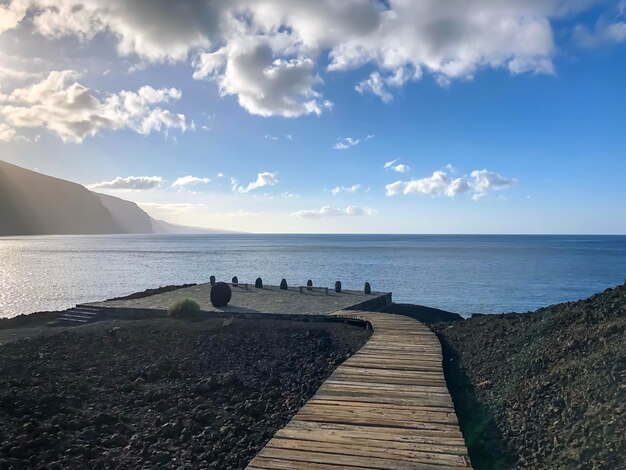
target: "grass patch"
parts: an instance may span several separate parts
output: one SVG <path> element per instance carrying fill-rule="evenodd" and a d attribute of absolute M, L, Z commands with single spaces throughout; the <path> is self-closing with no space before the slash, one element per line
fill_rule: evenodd
<path fill-rule="evenodd" d="M 193 319 L 197 318 L 200 311 L 200 305 L 193 300 L 188 298 L 184 298 L 175 302 L 175 303 L 169 306 L 167 310 L 168 314 L 171 318 L 186 319 Z"/>

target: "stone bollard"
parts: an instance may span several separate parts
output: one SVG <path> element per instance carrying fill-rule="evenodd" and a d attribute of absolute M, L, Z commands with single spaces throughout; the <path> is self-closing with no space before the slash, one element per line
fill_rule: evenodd
<path fill-rule="evenodd" d="M 337 293 L 341 293 L 342 289 L 341 281 L 336 281 L 335 286 L 335 290 Z"/>
<path fill-rule="evenodd" d="M 369 282 L 365 282 L 364 291 L 365 294 L 371 294 L 371 286 Z"/>
<path fill-rule="evenodd" d="M 216 279 L 214 275 L 211 275 L 210 278 L 210 285 L 212 286 L 216 283 Z"/>
<path fill-rule="evenodd" d="M 307 282 L 307 290 L 311 291 L 312 289 L 313 284 L 312 280 L 309 279 Z"/>
<path fill-rule="evenodd" d="M 258 277 L 255 282 L 255 288 L 262 289 L 263 287 L 263 283 L 261 278 L 259 277 Z"/>
<path fill-rule="evenodd" d="M 223 282 L 218 282 L 212 286 L 210 294 L 210 298 L 211 302 L 214 307 L 218 308 L 226 306 L 231 299 L 232 295 L 231 289 L 229 285 Z"/>
<path fill-rule="evenodd" d="M 286 279 L 283 278 L 281 281 L 280 285 L 280 289 L 283 290 L 287 290 L 288 288 L 287 282 Z"/>
<path fill-rule="evenodd" d="M 238 277 L 236 276 L 235 275 L 232 279 L 232 283 L 234 287 L 237 287 L 238 285 Z"/>

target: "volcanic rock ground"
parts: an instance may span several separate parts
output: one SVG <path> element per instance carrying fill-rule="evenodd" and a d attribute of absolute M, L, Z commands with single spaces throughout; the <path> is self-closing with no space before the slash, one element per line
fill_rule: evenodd
<path fill-rule="evenodd" d="M 584 300 L 556 305 L 525 314 L 479 315 L 465 321 L 431 324 L 443 343 L 445 371 L 473 464 L 475 469 L 584 469 L 603 470 L 626 469 L 626 284 Z"/>
<path fill-rule="evenodd" d="M 20 340 L 0 346 L 0 376 L 4 385 L 0 388 L 0 469 L 38 468 L 53 469 L 174 468 L 223 469 L 242 468 L 312 395 L 336 367 L 364 344 L 371 333 L 362 328 L 346 324 L 252 319 L 213 319 L 195 322 L 167 319 L 98 323 L 55 334 Z"/>

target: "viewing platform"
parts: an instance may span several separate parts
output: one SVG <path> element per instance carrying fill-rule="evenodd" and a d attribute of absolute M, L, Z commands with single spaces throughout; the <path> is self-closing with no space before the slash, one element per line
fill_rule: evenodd
<path fill-rule="evenodd" d="M 216 308 L 211 304 L 210 297 L 211 287 L 210 283 L 197 285 L 138 299 L 115 300 L 85 304 L 91 307 L 98 307 L 112 309 L 165 310 L 179 299 L 190 298 L 197 302 L 200 306 L 202 311 L 228 313 L 261 313 L 284 314 L 317 315 L 327 315 L 339 310 L 355 309 L 372 310 L 377 310 L 391 303 L 391 293 L 377 292 L 366 294 L 362 291 L 344 290 L 337 292 L 332 288 L 314 287 L 310 291 L 305 287 L 296 286 L 283 290 L 278 286 L 265 285 L 261 288 L 255 288 L 253 284 L 240 283 L 236 285 L 230 284 L 232 289 L 232 298 L 228 305 L 222 308 Z"/>

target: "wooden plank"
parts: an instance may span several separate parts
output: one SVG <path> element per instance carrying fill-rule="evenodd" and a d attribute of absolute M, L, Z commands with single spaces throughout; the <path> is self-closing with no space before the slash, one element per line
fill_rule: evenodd
<path fill-rule="evenodd" d="M 425 430 L 380 426 L 374 427 L 370 426 L 348 425 L 337 423 L 316 423 L 300 421 L 295 417 L 284 429 L 307 430 L 305 431 L 318 430 L 326 433 L 330 436 L 339 434 L 343 436 L 350 436 L 354 435 L 379 440 L 413 442 L 429 442 L 434 443 L 434 439 L 443 444 L 450 445 L 464 445 L 464 441 L 461 436 L 451 437 L 438 436 L 433 439 L 432 432 Z"/>
<path fill-rule="evenodd" d="M 458 424 L 455 414 L 450 412 L 434 411 L 417 407 L 383 406 L 371 404 L 367 406 L 363 406 L 364 404 L 355 405 L 348 402 L 340 402 L 340 404 L 329 404 L 317 401 L 314 403 L 309 403 L 307 407 L 308 412 L 327 413 L 335 413 L 342 410 L 348 410 L 355 415 L 368 416 L 383 416 L 388 418 L 396 416 L 400 419 L 404 420 L 409 419 L 417 421 L 422 421 L 442 423 Z"/>
<path fill-rule="evenodd" d="M 334 388 L 338 389 L 342 388 L 349 389 L 357 388 L 359 389 L 382 390 L 417 392 L 432 394 L 442 394 L 448 396 L 448 390 L 446 386 L 426 386 L 410 385 L 383 383 L 379 383 L 371 381 L 360 381 L 340 380 L 329 378 L 324 384 L 324 389 L 326 390 Z"/>
<path fill-rule="evenodd" d="M 247 469 L 270 470 L 292 470 L 302 468 L 304 462 L 297 461 L 269 458 L 258 455 L 248 466 Z M 375 468 L 373 467 L 358 467 L 346 465 L 341 465 L 341 467 L 331 464 L 323 464 L 308 462 L 307 461 L 306 466 L 307 469 L 316 470 L 338 470 L 339 468 L 346 469 L 354 469 Z"/>
<path fill-rule="evenodd" d="M 299 462 L 302 464 L 291 468 L 309 468 L 309 464 L 323 464 L 336 465 L 343 468 L 346 466 L 353 466 L 361 468 L 388 470 L 413 470 L 417 468 L 425 470 L 443 470 L 441 465 L 430 465 L 426 463 L 408 462 L 396 459 L 386 458 L 362 457 L 351 455 L 344 455 L 333 453 L 281 449 L 270 447 L 266 447 L 260 452 L 260 456 L 269 458 L 290 460 L 294 462 Z M 447 469 L 462 468 L 468 468 L 464 466 L 446 466 Z"/>
<path fill-rule="evenodd" d="M 440 413 L 444 413 L 452 415 L 456 417 L 454 410 L 449 407 L 434 408 L 416 405 L 402 405 L 374 404 L 365 402 L 361 402 L 350 399 L 348 400 L 325 400 L 314 397 L 306 404 L 312 406 L 316 405 L 325 406 L 343 406 L 351 408 L 366 408 L 364 409 L 374 408 L 378 410 L 390 410 L 404 412 L 417 412 Z"/>
<path fill-rule="evenodd" d="M 397 449 L 380 447 L 376 448 L 356 444 L 289 439 L 285 438 L 274 438 L 268 445 L 269 448 L 318 452 L 370 458 L 382 458 L 410 462 L 452 466 L 464 466 L 465 462 L 462 456 L 454 454 L 436 453 L 406 449 Z"/>
<path fill-rule="evenodd" d="M 410 450 L 461 455 L 465 455 L 466 451 L 464 441 L 460 440 L 456 443 L 448 444 L 441 437 L 435 438 L 430 437 L 415 438 L 411 440 L 406 439 L 380 439 L 377 434 L 370 432 L 365 433 L 343 432 L 330 432 L 313 429 L 309 430 L 295 429 L 287 427 L 276 433 L 275 438 L 285 438 L 314 441 L 350 444 L 356 444 L 373 448 L 385 448 Z"/>
<path fill-rule="evenodd" d="M 343 468 L 352 469 L 416 469 L 433 470 L 471 468 L 465 445 L 443 373 L 441 346 L 436 336 L 424 325 L 408 317 L 367 312 L 351 312 L 349 317 L 370 322 L 375 332 L 366 345 L 337 368 L 309 401 L 283 429 L 279 430 L 266 446 L 249 464 L 250 469 L 280 469 L 307 468 L 322 470 Z"/>

